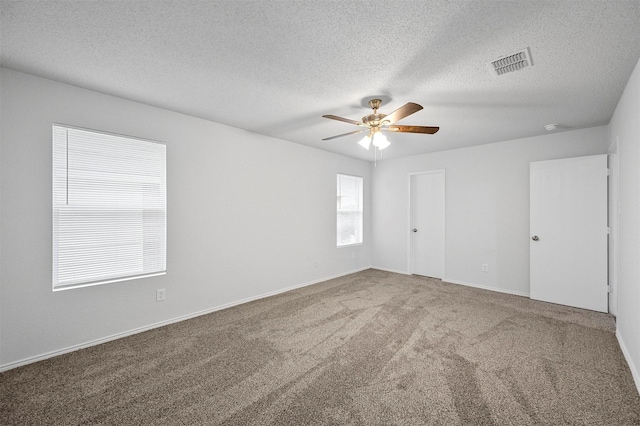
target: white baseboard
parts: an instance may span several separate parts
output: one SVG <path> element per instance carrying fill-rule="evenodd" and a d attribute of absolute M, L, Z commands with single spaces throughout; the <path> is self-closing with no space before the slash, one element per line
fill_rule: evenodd
<path fill-rule="evenodd" d="M 524 292 L 520 291 L 510 290 L 506 290 L 502 288 L 486 286 L 487 285 L 475 284 L 457 280 L 451 280 L 447 278 L 443 278 L 442 281 L 453 284 L 458 284 L 470 287 L 480 288 L 484 290 L 496 291 L 500 293 L 512 294 L 516 296 L 520 296 L 529 297 L 529 293 Z M 395 274 L 412 275 L 406 271 L 400 271 L 393 269 L 382 268 L 378 266 L 372 266 L 371 269 L 376 269 L 380 271 L 391 272 Z"/>
<path fill-rule="evenodd" d="M 487 290 L 514 295 L 528 297 L 531 295 L 526 292 L 522 292 L 513 290 L 509 290 L 495 287 L 465 282 L 457 280 L 453 280 L 445 278 L 442 281 L 446 282 L 477 288 Z"/>
<path fill-rule="evenodd" d="M 403 271 L 390 269 L 380 267 L 372 266 L 371 265 L 371 269 L 374 269 L 382 271 L 400 274 L 405 275 L 410 275 L 407 271 Z"/>
<path fill-rule="evenodd" d="M 640 375 L 637 367 L 634 363 L 619 332 L 616 329 L 616 337 L 623 354 L 627 362 L 633 377 L 636 387 L 640 394 Z"/>
<path fill-rule="evenodd" d="M 471 283 L 443 278 L 442 281 L 445 282 L 467 286 L 486 290 L 498 292 L 520 296 L 529 297 L 529 293 L 510 290 L 494 287 Z M 395 270 L 391 269 L 374 266 L 370 266 L 373 269 L 405 275 L 412 275 L 406 271 Z"/>
<path fill-rule="evenodd" d="M 0 365 L 0 373 L 6 371 L 29 364 L 82 349 L 90 347 L 136 334 L 204 315 L 235 306 L 300 288 L 337 278 L 366 270 L 372 267 L 366 267 L 335 275 L 303 283 L 266 293 L 221 305 L 211 308 L 188 314 L 134 329 L 93 340 L 80 344 L 34 356 L 6 364 Z"/>

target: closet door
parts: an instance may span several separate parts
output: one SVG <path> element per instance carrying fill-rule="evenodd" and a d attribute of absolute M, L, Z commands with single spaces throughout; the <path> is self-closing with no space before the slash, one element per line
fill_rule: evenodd
<path fill-rule="evenodd" d="M 410 179 L 411 204 L 410 255 L 410 273 L 442 279 L 444 275 L 444 241 L 445 232 L 444 228 L 445 212 L 445 174 L 443 169 L 434 171 L 411 174 Z"/>
<path fill-rule="evenodd" d="M 603 312 L 608 312 L 607 267 L 607 155 L 599 155 L 530 163 L 530 298 L 539 300 Z"/>

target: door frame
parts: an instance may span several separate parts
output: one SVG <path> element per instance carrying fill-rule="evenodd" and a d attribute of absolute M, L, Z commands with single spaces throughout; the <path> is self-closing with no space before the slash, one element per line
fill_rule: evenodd
<path fill-rule="evenodd" d="M 443 281 L 446 274 L 446 249 L 445 251 L 446 243 L 446 169 L 433 169 L 435 170 L 430 170 L 414 172 L 408 172 L 408 185 L 407 183 L 408 191 L 408 199 L 407 244 L 407 270 L 409 275 L 413 275 L 412 248 L 412 232 L 411 232 L 413 220 L 412 176 L 431 174 L 442 174 L 444 179 L 444 186 L 443 213 L 443 232 L 444 236 L 443 241 Z"/>
<path fill-rule="evenodd" d="M 618 294 L 617 288 L 618 274 L 618 259 L 619 247 L 618 243 L 619 239 L 618 231 L 619 217 L 619 166 L 618 143 L 618 139 L 616 136 L 616 141 L 608 153 L 608 161 L 607 165 L 609 169 L 608 184 L 608 225 L 610 232 L 608 240 L 608 282 L 610 290 L 608 296 L 609 313 L 617 318 Z"/>

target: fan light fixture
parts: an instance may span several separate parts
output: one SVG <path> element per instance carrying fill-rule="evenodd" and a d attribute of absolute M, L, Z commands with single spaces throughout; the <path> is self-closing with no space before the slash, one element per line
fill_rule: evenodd
<path fill-rule="evenodd" d="M 390 145 L 390 143 L 387 139 L 385 135 L 378 130 L 376 131 L 372 130 L 369 134 L 359 141 L 359 145 L 368 150 L 369 150 L 371 144 L 379 150 L 384 149 Z"/>
<path fill-rule="evenodd" d="M 359 121 L 334 115 L 323 115 L 324 118 L 335 120 L 355 125 L 361 129 L 321 139 L 326 141 L 350 135 L 368 132 L 367 136 L 362 139 L 357 143 L 368 151 L 372 144 L 375 148 L 374 151 L 382 150 L 390 146 L 390 143 L 382 132 L 383 131 L 407 133 L 432 134 L 436 133 L 440 127 L 426 126 L 402 125 L 394 124 L 398 121 L 424 108 L 420 105 L 412 102 L 407 103 L 390 114 L 379 113 L 378 110 L 381 105 L 381 99 L 370 99 L 369 104 L 374 113 L 366 115 Z"/>
<path fill-rule="evenodd" d="M 367 150 L 369 150 L 372 138 L 371 135 L 367 135 L 359 141 L 359 145 L 360 145 Z"/>
<path fill-rule="evenodd" d="M 384 149 L 390 145 L 390 143 L 387 139 L 386 136 L 379 131 L 378 131 L 373 134 L 372 138 L 372 142 L 374 146 L 378 148 L 380 150 Z"/>

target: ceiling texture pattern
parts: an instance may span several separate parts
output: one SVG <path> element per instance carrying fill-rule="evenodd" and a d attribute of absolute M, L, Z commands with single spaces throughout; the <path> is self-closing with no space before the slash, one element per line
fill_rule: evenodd
<path fill-rule="evenodd" d="M 356 120 L 371 112 L 366 102 L 375 96 L 384 100 L 380 112 L 387 114 L 409 101 L 423 105 L 424 109 L 397 123 L 441 127 L 436 135 L 386 133 L 391 145 L 382 152 L 385 159 L 546 134 L 545 124 L 559 123 L 557 131 L 607 125 L 640 54 L 640 0 L 520 0 L 318 1 L 55 1 L 0 1 L 0 66 L 310 146 L 370 161 L 374 155 L 357 144 L 362 134 L 325 141 L 320 139 L 358 129 L 353 125 L 320 117 L 328 113 Z M 486 63 L 529 47 L 534 66 L 498 77 L 492 75 Z"/>

